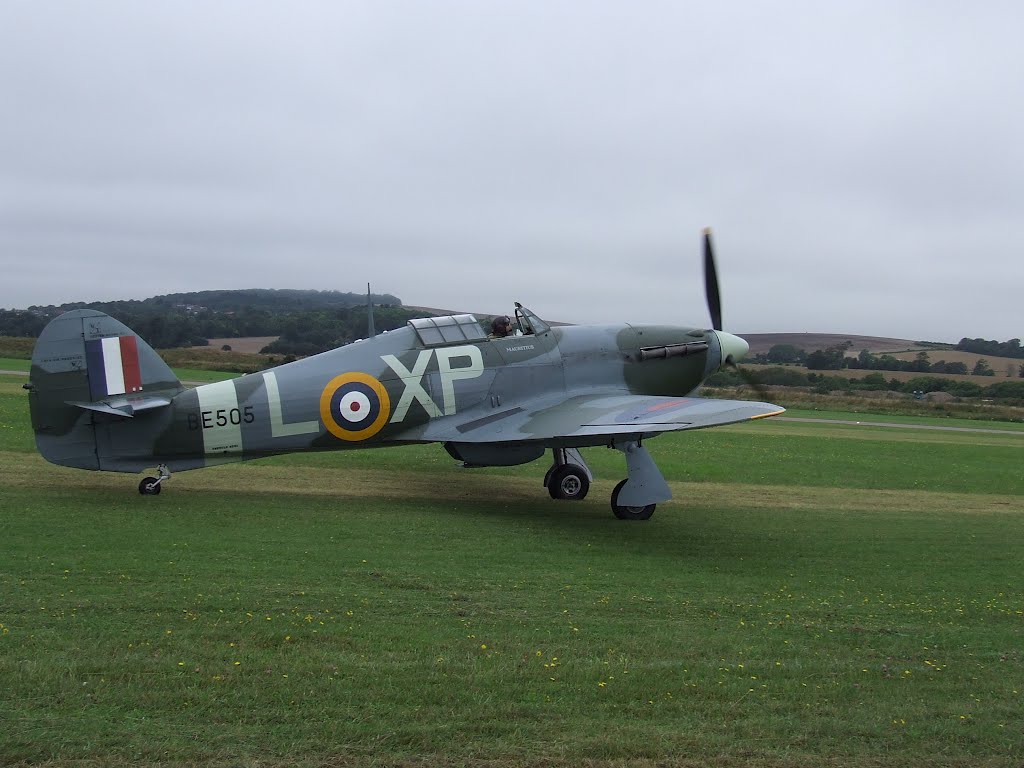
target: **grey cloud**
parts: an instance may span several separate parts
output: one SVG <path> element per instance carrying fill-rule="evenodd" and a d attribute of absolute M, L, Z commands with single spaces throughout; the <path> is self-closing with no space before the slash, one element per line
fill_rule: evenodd
<path fill-rule="evenodd" d="M 1020 336 L 1022 207 L 1024 54 L 1017 39 L 1024 12 L 1012 3 L 716 4 L 566 2 L 549 3 L 193 3 L 7 4 L 0 15 L 0 149 L 0 254 L 7 277 L 0 287 L 0 306 L 142 296 L 175 290 L 261 286 L 356 289 L 367 281 L 414 304 L 497 312 L 517 298 L 556 320 L 705 322 L 698 242 L 703 225 L 716 227 L 727 326 L 738 331 L 826 330 L 940 339 Z"/>

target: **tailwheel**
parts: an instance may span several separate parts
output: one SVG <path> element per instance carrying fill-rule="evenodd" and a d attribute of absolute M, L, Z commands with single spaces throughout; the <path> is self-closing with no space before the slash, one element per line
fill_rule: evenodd
<path fill-rule="evenodd" d="M 168 467 L 164 464 L 160 464 L 157 468 L 159 477 L 147 477 L 140 481 L 138 488 L 140 494 L 145 495 L 158 495 L 161 491 L 161 486 L 164 481 L 170 478 L 170 473 Z"/>
<path fill-rule="evenodd" d="M 624 520 L 647 520 L 652 516 L 656 508 L 656 504 L 652 503 L 644 506 L 622 506 L 617 503 L 619 495 L 621 490 L 628 480 L 628 478 L 619 482 L 614 489 L 611 496 L 611 508 L 616 518 Z"/>
<path fill-rule="evenodd" d="M 550 474 L 546 479 L 546 484 L 550 495 L 552 499 L 578 501 L 585 498 L 589 490 L 590 482 L 585 471 L 581 467 L 571 464 L 562 464 L 551 469 Z"/>

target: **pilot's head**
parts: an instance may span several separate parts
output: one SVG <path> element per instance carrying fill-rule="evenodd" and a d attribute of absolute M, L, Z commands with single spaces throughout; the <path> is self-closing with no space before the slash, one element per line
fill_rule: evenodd
<path fill-rule="evenodd" d="M 492 322 L 492 333 L 496 336 L 506 336 L 512 333 L 512 322 L 509 316 L 498 316 Z"/>

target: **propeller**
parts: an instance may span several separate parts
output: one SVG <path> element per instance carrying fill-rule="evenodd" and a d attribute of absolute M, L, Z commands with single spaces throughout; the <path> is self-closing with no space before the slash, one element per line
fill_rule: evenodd
<path fill-rule="evenodd" d="M 706 300 L 712 323 L 712 327 L 719 339 L 722 357 L 722 368 L 729 368 L 736 372 L 763 400 L 768 400 L 769 394 L 766 388 L 749 372 L 739 367 L 736 361 L 743 358 L 749 349 L 747 342 L 741 338 L 723 331 L 721 300 L 710 227 L 703 231 L 704 271 Z"/>
<path fill-rule="evenodd" d="M 721 306 L 720 295 L 711 237 L 711 229 L 706 227 L 703 232 L 704 266 L 705 287 L 706 299 L 712 322 L 712 328 L 717 331 L 722 331 Z"/>

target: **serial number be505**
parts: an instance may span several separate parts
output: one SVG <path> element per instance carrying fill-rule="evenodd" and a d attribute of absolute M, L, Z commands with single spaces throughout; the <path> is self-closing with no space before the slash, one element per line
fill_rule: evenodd
<path fill-rule="evenodd" d="M 196 413 L 187 413 L 188 430 L 208 429 L 230 425 L 251 424 L 256 420 L 252 405 L 242 408 L 207 410 Z"/>

